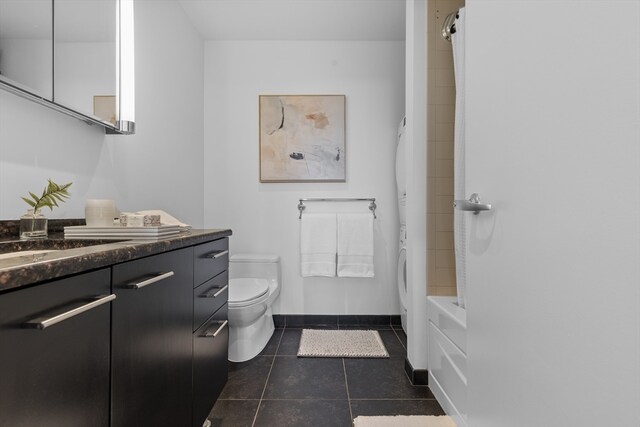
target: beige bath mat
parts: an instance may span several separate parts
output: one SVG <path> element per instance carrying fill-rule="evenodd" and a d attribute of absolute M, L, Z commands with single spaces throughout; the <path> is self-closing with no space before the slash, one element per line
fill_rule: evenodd
<path fill-rule="evenodd" d="M 354 427 L 457 427 L 453 419 L 447 416 L 359 416 L 354 419 Z"/>
<path fill-rule="evenodd" d="M 298 352 L 298 357 L 334 357 L 357 358 L 388 358 L 389 355 L 377 330 L 325 330 L 303 329 Z"/>

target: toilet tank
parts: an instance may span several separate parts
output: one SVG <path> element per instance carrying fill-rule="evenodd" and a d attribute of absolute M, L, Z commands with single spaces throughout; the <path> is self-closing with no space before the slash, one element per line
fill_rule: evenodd
<path fill-rule="evenodd" d="M 280 261 L 279 256 L 272 254 L 257 254 L 239 253 L 231 255 L 229 262 L 229 278 L 264 278 L 270 280 L 275 280 L 280 283 Z"/>

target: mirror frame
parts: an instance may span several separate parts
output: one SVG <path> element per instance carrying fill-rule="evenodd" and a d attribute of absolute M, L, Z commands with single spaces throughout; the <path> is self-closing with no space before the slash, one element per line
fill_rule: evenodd
<path fill-rule="evenodd" d="M 135 95 L 134 38 L 133 0 L 116 0 L 117 5 L 116 20 L 117 25 L 116 34 L 116 89 L 117 99 L 116 103 L 117 119 L 115 125 L 72 109 L 0 79 L 0 88 L 16 95 L 80 120 L 91 125 L 96 124 L 105 128 L 106 133 L 128 135 L 135 133 L 134 113 L 135 109 Z M 55 0 L 52 0 L 52 5 L 55 14 Z M 54 30 L 52 26 L 52 40 L 54 36 Z M 55 50 L 55 42 L 52 46 Z M 53 74 L 53 62 L 51 65 Z"/>

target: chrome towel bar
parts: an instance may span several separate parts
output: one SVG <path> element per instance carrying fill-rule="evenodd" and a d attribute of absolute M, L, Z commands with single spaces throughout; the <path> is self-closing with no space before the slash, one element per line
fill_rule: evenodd
<path fill-rule="evenodd" d="M 301 198 L 297 207 L 299 211 L 299 219 L 301 219 L 303 211 L 307 208 L 303 202 L 357 202 L 364 201 L 369 202 L 369 210 L 373 213 L 374 219 L 377 218 L 375 211 L 377 207 L 375 202 L 376 198 Z"/>

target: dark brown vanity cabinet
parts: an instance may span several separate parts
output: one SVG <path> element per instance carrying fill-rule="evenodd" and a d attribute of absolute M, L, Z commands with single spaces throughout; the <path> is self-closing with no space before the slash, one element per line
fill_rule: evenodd
<path fill-rule="evenodd" d="M 226 383 L 228 375 L 228 347 L 229 333 L 227 315 L 228 285 L 229 281 L 228 270 L 228 239 L 224 238 L 194 247 L 194 282 L 193 297 L 194 305 L 193 328 L 193 427 L 201 427 L 206 419 L 212 407 Z"/>
<path fill-rule="evenodd" d="M 170 427 L 202 426 L 227 380 L 227 358 L 229 334 L 227 320 L 228 272 L 228 238 L 220 238 L 208 242 L 111 265 L 102 269 L 10 290 L 0 293 L 0 427 L 44 426 L 51 427 L 135 427 L 139 426 Z"/>
<path fill-rule="evenodd" d="M 193 365 L 193 427 L 201 427 L 205 421 L 228 379 L 228 346 L 229 332 L 227 324 L 227 304 L 215 312 L 213 316 L 193 333 L 193 346 L 194 350 Z"/>
<path fill-rule="evenodd" d="M 112 381 L 111 404 L 112 427 L 149 426 L 177 427 L 190 425 L 192 418 L 192 374 L 193 344 L 192 340 L 193 306 L 193 248 L 185 248 L 113 266 L 112 286 L 117 298 L 113 306 L 112 325 Z"/>
<path fill-rule="evenodd" d="M 0 294 L 0 427 L 41 426 L 80 427 L 93 426 L 109 426 L 110 309 L 113 299 L 110 290 L 110 269 L 107 268 Z"/>

